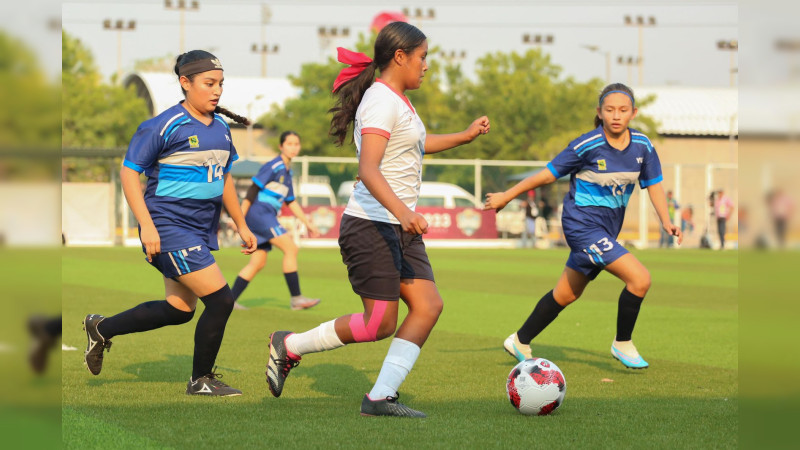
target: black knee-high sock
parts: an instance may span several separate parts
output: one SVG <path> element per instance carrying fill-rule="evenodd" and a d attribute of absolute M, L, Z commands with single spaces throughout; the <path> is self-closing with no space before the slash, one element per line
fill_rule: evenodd
<path fill-rule="evenodd" d="M 226 284 L 222 289 L 201 298 L 206 307 L 199 319 L 196 327 L 192 379 L 195 380 L 211 372 L 221 345 L 227 321 L 233 309 L 234 300 L 230 287 Z"/>
<path fill-rule="evenodd" d="M 238 276 L 237 277 L 232 288 L 232 294 L 235 302 L 240 297 L 241 293 L 245 290 L 250 281 Z"/>
<path fill-rule="evenodd" d="M 289 273 L 284 273 L 285 280 L 290 291 L 290 294 L 292 297 L 301 295 L 301 292 L 299 284 L 299 277 L 297 271 Z"/>
<path fill-rule="evenodd" d="M 518 331 L 517 334 L 519 341 L 524 344 L 528 344 L 555 319 L 564 308 L 555 301 L 552 289 L 540 299 L 530 316 Z"/>
<path fill-rule="evenodd" d="M 628 341 L 632 339 L 632 334 L 639 312 L 643 298 L 633 294 L 624 288 L 619 298 L 618 309 L 616 341 Z"/>
<path fill-rule="evenodd" d="M 105 318 L 98 324 L 98 332 L 106 339 L 119 335 L 147 331 L 170 325 L 179 325 L 190 321 L 193 317 L 195 311 L 187 312 L 176 309 L 165 300 L 157 300 L 140 304 L 133 308 L 113 316 Z"/>

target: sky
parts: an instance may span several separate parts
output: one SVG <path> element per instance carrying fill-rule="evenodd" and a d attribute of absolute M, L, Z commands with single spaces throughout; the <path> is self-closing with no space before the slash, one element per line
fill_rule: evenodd
<path fill-rule="evenodd" d="M 298 73 L 302 64 L 321 61 L 329 55 L 334 55 L 336 46 L 352 47 L 359 33 L 367 33 L 374 15 L 384 11 L 401 11 L 404 7 L 435 11 L 435 19 L 410 19 L 428 36 L 429 44 L 446 51 L 467 52 L 460 64 L 468 77 L 473 73 L 476 59 L 490 52 L 525 52 L 530 46 L 521 39 L 525 33 L 553 36 L 554 43 L 541 46 L 564 71 L 564 75 L 583 81 L 596 77 L 605 79 L 606 59 L 604 53 L 587 51 L 583 46 L 594 45 L 611 55 L 610 69 L 613 80 L 639 86 L 638 71 L 616 63 L 618 57 L 637 57 L 639 48 L 638 27 L 624 25 L 624 15 L 654 17 L 657 24 L 642 29 L 643 85 L 670 85 L 726 87 L 730 84 L 730 52 L 717 50 L 718 40 L 738 40 L 738 5 L 734 1 L 628 0 L 602 1 L 470 1 L 433 0 L 402 3 L 361 0 L 339 1 L 309 0 L 277 0 L 266 2 L 272 15 L 263 29 L 268 46 L 278 45 L 279 51 L 266 57 L 268 77 L 283 77 Z M 109 78 L 117 69 L 117 32 L 102 29 L 103 19 L 136 20 L 136 30 L 121 32 L 122 72 L 131 71 L 134 61 L 178 54 L 180 38 L 179 11 L 165 9 L 163 0 L 83 0 L 63 2 L 61 18 L 63 29 L 78 38 L 90 48 L 102 73 Z M 250 50 L 252 44 L 261 42 L 263 1 L 250 0 L 199 0 L 199 10 L 184 12 L 186 50 L 197 48 L 209 50 L 221 59 L 229 76 L 261 76 L 261 57 Z M 316 32 L 320 26 L 350 28 L 350 37 L 337 39 L 324 48 Z"/>

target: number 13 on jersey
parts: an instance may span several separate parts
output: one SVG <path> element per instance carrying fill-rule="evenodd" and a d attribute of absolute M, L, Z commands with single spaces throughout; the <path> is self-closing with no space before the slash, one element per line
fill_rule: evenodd
<path fill-rule="evenodd" d="M 594 244 L 592 244 L 587 248 L 582 251 L 587 254 L 591 260 L 595 265 L 605 265 L 602 256 L 605 252 L 611 251 L 614 247 L 614 243 L 607 237 L 603 237 Z"/>

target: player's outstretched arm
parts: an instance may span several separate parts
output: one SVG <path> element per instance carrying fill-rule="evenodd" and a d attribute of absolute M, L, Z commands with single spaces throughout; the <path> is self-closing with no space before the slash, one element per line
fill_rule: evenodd
<path fill-rule="evenodd" d="M 679 226 L 672 224 L 672 219 L 669 215 L 666 197 L 663 187 L 662 182 L 660 182 L 648 187 L 647 188 L 650 199 L 662 224 L 663 229 L 669 234 L 678 238 L 677 243 L 682 244 L 682 233 Z"/>
<path fill-rule="evenodd" d="M 438 134 L 440 135 L 430 134 L 426 135 L 425 146 L 425 153 L 430 154 L 440 152 L 461 145 L 469 143 L 482 134 L 487 134 L 490 130 L 490 124 L 488 116 L 482 116 L 472 122 L 468 128 L 462 132 L 449 134 Z"/>
<path fill-rule="evenodd" d="M 487 193 L 483 209 L 500 211 L 513 199 L 525 192 L 553 182 L 557 179 L 548 168 L 524 179 L 511 188 L 504 192 L 498 193 Z"/>
<path fill-rule="evenodd" d="M 248 189 L 245 195 L 245 197 L 242 201 L 241 206 L 242 215 L 246 216 L 255 199 L 257 195 L 259 190 L 258 186 L 253 183 Z"/>
<path fill-rule="evenodd" d="M 292 201 L 286 203 L 289 208 L 296 217 L 305 225 L 309 232 L 312 237 L 319 237 L 319 232 L 317 228 L 309 219 L 304 213 L 300 206 L 296 201 Z"/>

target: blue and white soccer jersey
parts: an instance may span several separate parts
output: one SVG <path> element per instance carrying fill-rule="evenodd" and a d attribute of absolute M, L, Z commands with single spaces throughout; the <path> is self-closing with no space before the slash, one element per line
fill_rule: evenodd
<path fill-rule="evenodd" d="M 199 246 L 204 253 L 218 249 L 217 232 L 222 204 L 224 177 L 238 156 L 232 142 L 229 126 L 217 113 L 209 126 L 195 118 L 179 103 L 140 125 L 131 141 L 124 160 L 123 165 L 147 176 L 148 180 L 144 196 L 146 205 L 159 234 L 163 256 L 169 258 L 168 253 L 179 251 L 184 258 Z M 188 264 L 182 266 L 176 258 L 175 265 L 168 259 L 178 275 L 203 268 Z M 210 254 L 199 259 L 206 267 L 214 262 Z M 192 254 L 189 262 L 195 259 L 196 254 Z M 163 273 L 162 268 L 154 264 Z"/>
<path fill-rule="evenodd" d="M 255 200 L 249 209 L 245 218 L 248 226 L 257 238 L 258 248 L 267 250 L 271 250 L 270 240 L 287 232 L 278 222 L 277 217 L 284 202 L 291 202 L 295 200 L 292 182 L 292 172 L 285 164 L 281 156 L 279 156 L 260 167 L 259 171 L 252 179 L 253 183 L 260 189 Z"/>
<path fill-rule="evenodd" d="M 637 181 L 642 190 L 663 180 L 659 158 L 650 140 L 640 132 L 630 128 L 631 142 L 625 150 L 618 150 L 612 147 L 606 139 L 603 128 L 599 127 L 575 140 L 546 166 L 556 178 L 570 174 L 570 188 L 563 201 L 562 225 L 567 242 L 572 251 L 567 262 L 568 266 L 594 279 L 603 268 L 628 252 L 616 239 L 622 227 L 626 207 Z"/>

